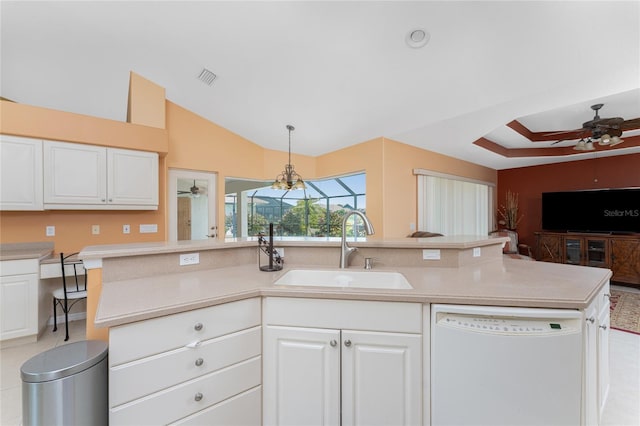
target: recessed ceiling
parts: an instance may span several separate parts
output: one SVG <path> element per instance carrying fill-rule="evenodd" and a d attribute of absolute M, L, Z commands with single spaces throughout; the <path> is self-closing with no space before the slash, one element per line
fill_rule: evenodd
<path fill-rule="evenodd" d="M 589 158 L 592 153 L 561 157 L 508 158 L 472 144 L 481 137 L 495 138 L 501 145 L 524 149 L 532 143 L 504 126 L 517 118 L 531 130 L 574 129 L 593 116 L 589 106 L 603 100 L 602 116 L 640 117 L 637 91 L 640 85 L 640 2 L 587 1 L 512 2 L 376 2 L 208 2 L 57 2 L 1 1 L 1 96 L 22 103 L 123 121 L 126 116 L 129 71 L 133 71 L 166 88 L 168 99 L 264 147 L 287 151 L 286 123 L 296 126 L 293 152 L 316 156 L 382 136 L 497 169 Z M 425 46 L 417 49 L 407 46 L 407 33 L 421 28 L 431 36 Z M 204 67 L 217 75 L 211 87 L 197 79 Z M 603 152 L 602 156 L 640 152 L 640 147 L 627 147 Z"/>

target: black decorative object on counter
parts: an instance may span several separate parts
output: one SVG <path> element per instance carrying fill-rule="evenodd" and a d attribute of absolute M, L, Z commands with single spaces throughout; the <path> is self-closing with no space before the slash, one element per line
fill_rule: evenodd
<path fill-rule="evenodd" d="M 264 271 L 270 272 L 282 270 L 283 266 L 283 259 L 277 251 L 273 246 L 273 223 L 269 223 L 269 241 L 267 242 L 264 237 L 264 235 L 260 233 L 258 236 L 258 243 L 259 249 L 258 256 L 259 270 Z M 268 265 L 261 266 L 260 255 L 260 251 L 266 254 L 269 260 Z"/>

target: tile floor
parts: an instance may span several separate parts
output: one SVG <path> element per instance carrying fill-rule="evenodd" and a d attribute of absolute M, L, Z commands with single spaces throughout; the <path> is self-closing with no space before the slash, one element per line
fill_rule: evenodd
<path fill-rule="evenodd" d="M 611 385 L 608 400 L 603 414 L 602 425 L 607 426 L 640 425 L 640 336 L 611 329 L 610 340 L 610 365 Z M 0 365 L 1 369 L 0 380 L 0 425 L 5 426 L 21 425 L 21 388 L 20 367 L 29 358 L 48 349 L 85 338 L 85 321 L 75 321 L 70 323 L 70 342 L 64 342 L 64 330 L 59 329 L 55 334 L 51 332 L 50 326 L 38 342 L 0 350 Z"/>

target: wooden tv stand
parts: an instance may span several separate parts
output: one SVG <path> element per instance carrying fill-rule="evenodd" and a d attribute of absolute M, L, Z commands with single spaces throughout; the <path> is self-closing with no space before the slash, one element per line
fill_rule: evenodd
<path fill-rule="evenodd" d="M 612 269 L 613 274 L 611 281 L 622 284 L 640 287 L 640 234 L 626 235 L 619 235 L 569 232 L 549 232 L 543 231 L 535 233 L 536 239 L 536 260 L 541 261 L 599 267 Z"/>

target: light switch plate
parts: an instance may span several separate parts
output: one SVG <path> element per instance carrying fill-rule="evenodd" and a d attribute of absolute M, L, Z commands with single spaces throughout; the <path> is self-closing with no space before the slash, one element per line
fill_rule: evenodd
<path fill-rule="evenodd" d="M 139 232 L 142 233 L 156 233 L 158 232 L 158 228 L 157 224 L 141 224 L 139 227 Z"/>
<path fill-rule="evenodd" d="M 122 229 L 123 234 L 129 234 L 130 232 L 130 225 L 126 224 L 124 225 L 123 226 L 123 231 Z"/>
<path fill-rule="evenodd" d="M 99 235 L 100 233 L 100 225 L 92 225 L 91 232 L 92 230 L 92 235 Z"/>

